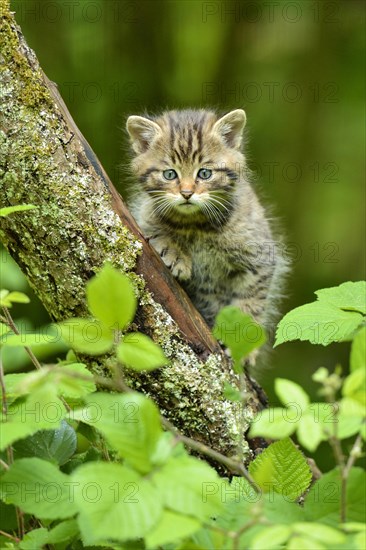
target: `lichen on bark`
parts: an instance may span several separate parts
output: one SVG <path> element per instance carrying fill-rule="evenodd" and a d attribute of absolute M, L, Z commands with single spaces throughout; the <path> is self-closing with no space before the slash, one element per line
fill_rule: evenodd
<path fill-rule="evenodd" d="M 36 209 L 13 214 L 0 220 L 0 239 L 27 276 L 30 283 L 53 319 L 60 320 L 74 316 L 86 316 L 85 283 L 107 260 L 130 276 L 139 300 L 136 322 L 140 330 L 148 334 L 161 345 L 171 364 L 151 374 L 125 373 L 129 382 L 152 397 L 171 421 L 185 433 L 228 455 L 251 456 L 244 432 L 259 405 L 259 399 L 248 381 L 249 404 L 244 410 L 223 397 L 224 382 L 236 384 L 238 379 L 231 369 L 229 360 L 211 336 L 206 326 L 169 273 L 141 236 L 93 153 L 75 126 L 65 107 L 59 101 L 42 71 L 34 53 L 27 45 L 9 10 L 7 1 L 0 0 L 1 14 L 0 99 L 2 118 L 0 133 L 0 207 L 24 203 L 36 205 Z M 100 367 L 91 361 L 90 367 L 96 372 Z M 109 366 L 107 357 L 104 366 Z"/>

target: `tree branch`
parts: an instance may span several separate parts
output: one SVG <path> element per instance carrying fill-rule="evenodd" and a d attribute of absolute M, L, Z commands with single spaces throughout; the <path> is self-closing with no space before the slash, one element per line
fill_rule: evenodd
<path fill-rule="evenodd" d="M 247 405 L 243 411 L 239 405 L 226 400 L 223 395 L 224 382 L 237 386 L 237 377 L 232 371 L 230 362 L 185 294 L 155 252 L 144 239 L 134 221 L 92 150 L 76 126 L 56 88 L 45 76 L 34 53 L 27 45 L 9 9 L 8 0 L 0 0 L 1 16 L 1 108 L 3 115 L 0 134 L 0 207 L 30 202 L 38 207 L 34 210 L 16 213 L 0 220 L 0 239 L 21 268 L 52 318 L 57 321 L 76 316 L 86 316 L 85 283 L 107 260 L 130 276 L 140 301 L 135 324 L 162 346 L 171 363 L 168 367 L 150 374 L 125 374 L 128 384 L 148 394 L 156 401 L 162 412 L 184 434 L 230 457 L 243 456 L 248 459 L 251 453 L 244 434 L 255 412 L 262 407 L 260 393 L 246 377 Z M 98 361 L 89 361 L 89 367 L 97 375 L 108 369 L 108 357 Z"/>

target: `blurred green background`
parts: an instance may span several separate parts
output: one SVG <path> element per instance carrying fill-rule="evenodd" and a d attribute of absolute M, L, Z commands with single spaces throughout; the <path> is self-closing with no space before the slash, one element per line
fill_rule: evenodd
<path fill-rule="evenodd" d="M 66 0 L 17 0 L 11 2 L 16 18 L 48 77 L 56 83 L 73 117 L 120 192 L 124 194 L 125 168 L 128 163 L 128 146 L 124 128 L 128 114 L 160 111 L 166 108 L 213 107 L 227 111 L 233 108 L 245 108 L 247 115 L 247 159 L 255 174 L 255 184 L 264 203 L 270 205 L 272 217 L 278 218 L 294 263 L 282 307 L 283 312 L 314 299 L 314 290 L 337 285 L 347 280 L 359 280 L 365 278 L 364 175 L 364 115 L 365 105 L 364 52 L 364 3 L 360 1 L 218 1 L 168 0 L 133 1 L 117 0 L 70 1 Z M 272 381 L 276 376 L 288 377 L 300 383 L 314 396 L 317 388 L 311 380 L 311 373 L 321 365 L 333 369 L 338 362 L 348 369 L 349 344 L 334 344 L 326 348 L 296 342 L 280 346 L 271 357 L 271 369 L 263 373 L 261 380 L 273 403 Z M 38 301 L 32 306 L 23 306 L 15 312 L 37 326 L 48 321 Z M 9 259 L 2 257 L 3 286 L 20 289 L 21 283 Z"/>

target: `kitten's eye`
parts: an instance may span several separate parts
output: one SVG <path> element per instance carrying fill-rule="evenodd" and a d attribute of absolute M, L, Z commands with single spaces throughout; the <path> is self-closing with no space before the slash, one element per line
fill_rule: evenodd
<path fill-rule="evenodd" d="M 176 171 L 172 169 L 168 169 L 164 171 L 163 172 L 163 176 L 165 179 L 170 181 L 176 179 L 178 176 Z"/>
<path fill-rule="evenodd" d="M 204 168 L 202 168 L 198 171 L 197 176 L 201 179 L 202 179 L 206 180 L 210 178 L 212 174 L 212 170 Z"/>

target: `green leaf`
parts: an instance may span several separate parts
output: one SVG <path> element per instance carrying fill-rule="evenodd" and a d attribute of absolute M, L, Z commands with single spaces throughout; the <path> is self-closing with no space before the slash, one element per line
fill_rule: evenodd
<path fill-rule="evenodd" d="M 43 550 L 44 546 L 48 543 L 48 530 L 44 528 L 40 528 L 38 529 L 34 529 L 26 534 L 20 543 L 19 548 L 23 550 Z"/>
<path fill-rule="evenodd" d="M 264 329 L 253 320 L 250 316 L 243 313 L 239 308 L 231 306 L 227 306 L 220 311 L 216 318 L 213 333 L 216 338 L 221 341 L 229 348 L 234 361 L 234 368 L 238 371 L 241 367 L 240 361 L 251 353 L 255 349 L 260 347 L 266 342 L 266 337 Z"/>
<path fill-rule="evenodd" d="M 314 452 L 317 448 L 321 441 L 325 439 L 321 423 L 315 418 L 313 414 L 309 411 L 308 413 L 303 414 L 301 418 L 297 427 L 297 436 L 300 444 L 308 450 Z"/>
<path fill-rule="evenodd" d="M 28 394 L 38 390 L 45 383 L 54 385 L 58 394 L 73 398 L 78 398 L 93 392 L 96 388 L 93 380 L 93 376 L 88 370 L 84 364 L 80 363 L 61 365 L 55 369 L 51 367 L 47 367 L 25 374 L 7 375 L 5 378 L 8 396 L 8 390 L 13 396 Z M 84 380 L 76 377 L 81 376 L 87 380 Z"/>
<path fill-rule="evenodd" d="M 45 334 L 41 333 L 24 333 L 18 335 L 10 334 L 3 336 L 0 342 L 3 345 L 14 347 L 19 346 L 25 346 L 32 347 L 47 344 L 54 343 L 50 339 L 50 335 Z"/>
<path fill-rule="evenodd" d="M 77 440 L 75 431 L 64 419 L 59 429 L 46 431 L 42 430 L 14 445 L 15 458 L 36 456 L 36 457 L 61 465 L 65 463 L 74 453 L 76 449 Z"/>
<path fill-rule="evenodd" d="M 320 523 L 310 522 L 303 522 L 299 523 L 295 523 L 292 527 L 297 534 L 309 536 L 319 542 L 324 543 L 331 547 L 335 545 L 342 544 L 346 538 L 344 534 L 339 530 L 329 526 Z"/>
<path fill-rule="evenodd" d="M 58 371 L 52 374 L 56 385 L 57 383 L 58 390 L 61 395 L 72 398 L 79 398 L 94 392 L 96 388 L 93 375 L 89 371 L 85 365 L 80 362 L 61 366 L 62 372 Z M 74 375 L 82 376 L 84 379 L 75 378 Z"/>
<path fill-rule="evenodd" d="M 58 368 L 57 372 L 52 373 L 54 379 L 60 394 L 66 397 L 70 397 L 74 399 L 93 393 L 96 389 L 96 385 L 94 383 L 94 377 L 83 363 L 71 363 L 73 364 L 63 366 Z M 79 378 L 75 378 L 75 376 L 81 376 L 87 380 L 84 380 Z"/>
<path fill-rule="evenodd" d="M 366 405 L 366 369 L 355 369 L 350 375 L 345 378 L 342 389 L 342 393 L 345 397 L 349 397 L 355 400 L 360 402 L 362 405 Z M 366 411 L 365 414 L 366 417 Z"/>
<path fill-rule="evenodd" d="M 304 506 L 305 516 L 308 521 L 320 521 L 325 524 L 338 527 L 339 523 L 341 498 L 341 477 L 338 467 L 325 474 L 318 480 L 312 486 L 305 500 Z M 346 521 L 351 522 L 365 522 L 365 481 L 366 473 L 360 468 L 354 467 L 350 470 L 349 474 L 346 492 Z"/>
<path fill-rule="evenodd" d="M 117 348 L 117 354 L 119 361 L 137 371 L 153 370 L 157 368 L 168 364 L 169 362 L 165 356 L 161 348 L 147 336 L 138 332 L 127 334 Z"/>
<path fill-rule="evenodd" d="M 12 332 L 8 326 L 2 323 L 0 323 L 0 340 L 1 338 L 2 339 L 4 335 L 8 334 L 9 332 L 13 333 Z M 1 344 L 1 340 L 0 341 L 0 346 Z"/>
<path fill-rule="evenodd" d="M 172 458 L 163 466 L 153 474 L 151 478 L 152 482 L 156 487 L 166 507 L 176 512 L 189 515 L 199 520 L 204 521 L 215 515 L 221 511 L 223 507 L 221 496 L 221 492 L 227 488 L 227 482 L 219 477 L 215 471 L 205 463 L 195 458 L 184 456 Z"/>
<path fill-rule="evenodd" d="M 14 504 L 27 513 L 33 514 L 38 518 L 57 519 L 61 519 L 73 516 L 76 512 L 76 508 L 70 486 L 70 477 L 60 472 L 52 463 L 36 458 L 23 458 L 15 461 L 8 471 L 3 475 L 0 485 L 1 491 L 5 502 Z"/>
<path fill-rule="evenodd" d="M 24 211 L 33 209 L 38 208 L 37 206 L 30 204 L 24 204 L 20 205 L 15 205 L 13 206 L 0 208 L 0 217 L 5 217 L 15 212 Z"/>
<path fill-rule="evenodd" d="M 74 538 L 79 532 L 77 521 L 73 519 L 71 519 L 62 522 L 49 531 L 48 542 L 51 544 L 55 544 L 70 540 Z"/>
<path fill-rule="evenodd" d="M 328 345 L 332 342 L 338 342 L 351 335 L 361 323 L 363 319 L 362 314 L 352 311 L 344 311 L 333 305 L 322 301 L 318 301 L 298 307 L 286 314 L 277 326 L 275 346 L 287 341 L 300 340 L 305 341 L 309 341 L 314 344 Z"/>
<path fill-rule="evenodd" d="M 286 547 L 287 550 L 327 550 L 327 547 L 311 538 L 311 536 L 307 535 L 296 535 L 291 538 Z"/>
<path fill-rule="evenodd" d="M 78 528 L 76 520 L 66 520 L 57 525 L 49 531 L 45 528 L 35 529 L 27 533 L 19 544 L 19 548 L 22 550 L 43 550 L 46 544 L 58 544 L 64 542 L 68 542 L 78 534 Z"/>
<path fill-rule="evenodd" d="M 291 533 L 291 529 L 285 525 L 276 525 L 274 526 L 266 527 L 260 531 L 257 535 L 254 536 L 251 542 L 250 547 L 251 550 L 276 549 L 286 542 L 289 537 Z"/>
<path fill-rule="evenodd" d="M 57 397 L 57 388 L 53 385 L 46 382 L 24 400 L 18 400 L 10 405 L 8 409 L 7 422 L 1 424 L 2 437 L 1 440 L 1 449 L 10 445 L 15 441 L 31 435 L 42 429 L 54 429 L 59 427 L 62 419 L 66 416 L 66 410 L 63 404 Z"/>
<path fill-rule="evenodd" d="M 271 491 L 263 495 L 264 507 L 264 515 L 271 524 L 282 524 L 291 525 L 297 521 L 305 521 L 303 509 L 295 502 L 291 501 L 284 495 Z"/>
<path fill-rule="evenodd" d="M 31 301 L 30 300 L 27 295 L 21 292 L 16 291 L 10 292 L 8 290 L 2 289 L 0 292 L 0 306 L 9 308 L 12 307 L 13 302 L 14 303 L 28 303 Z"/>
<path fill-rule="evenodd" d="M 309 467 L 303 455 L 294 445 L 291 440 L 287 438 L 272 444 L 259 455 L 249 466 L 249 471 L 253 478 L 264 492 L 274 491 L 284 496 L 284 498 L 294 500 L 300 496 L 306 490 L 310 483 L 312 475 Z"/>
<path fill-rule="evenodd" d="M 24 438 L 37 432 L 40 428 L 32 424 L 23 422 L 19 421 L 10 422 L 2 423 L 0 425 L 1 434 L 0 447 L 0 452 L 6 448 L 11 445 L 16 441 Z"/>
<path fill-rule="evenodd" d="M 128 277 L 117 270 L 107 263 L 97 275 L 88 282 L 86 291 L 89 309 L 93 316 L 110 329 L 121 331 L 133 320 L 137 305 L 137 301 L 134 292 L 133 286 Z"/>
<path fill-rule="evenodd" d="M 242 397 L 243 398 L 241 393 L 238 389 L 227 382 L 225 380 L 224 385 L 223 394 L 225 398 L 233 402 L 242 401 Z"/>
<path fill-rule="evenodd" d="M 360 312 L 366 315 L 366 281 L 360 281 L 356 282 L 346 282 L 336 287 L 322 289 L 315 292 L 319 300 L 333 305 L 345 310 L 351 310 Z"/>
<path fill-rule="evenodd" d="M 249 437 L 251 438 L 260 436 L 265 437 L 280 439 L 287 437 L 293 433 L 296 429 L 301 416 L 295 412 L 295 416 L 293 416 L 290 409 L 282 408 L 271 408 L 269 409 L 265 409 L 257 413 L 252 422 L 249 432 Z"/>
<path fill-rule="evenodd" d="M 359 401 L 349 397 L 344 397 L 339 403 L 339 411 L 336 418 L 336 434 L 339 439 L 344 439 L 352 436 L 360 432 L 365 419 L 365 406 L 359 402 Z M 334 434 L 334 429 L 330 432 Z"/>
<path fill-rule="evenodd" d="M 159 493 L 148 480 L 143 479 L 137 472 L 119 464 L 94 462 L 85 464 L 77 469 L 71 477 L 75 488 L 75 501 L 79 511 L 78 521 L 83 540 L 89 546 L 105 540 L 116 540 L 121 541 L 144 537 L 158 521 L 162 513 L 162 503 Z"/>
<path fill-rule="evenodd" d="M 352 372 L 359 369 L 366 369 L 366 326 L 360 329 L 355 336 L 353 340 L 351 348 L 350 363 L 350 367 Z"/>
<path fill-rule="evenodd" d="M 166 510 L 164 510 L 163 514 L 158 523 L 145 537 L 147 548 L 158 548 L 165 544 L 187 537 L 200 529 L 201 524 L 197 519 Z"/>
<path fill-rule="evenodd" d="M 19 544 L 19 548 L 22 550 L 43 550 L 46 544 L 58 544 L 63 542 L 67 542 L 73 539 L 79 532 L 76 520 L 66 520 L 57 525 L 49 531 L 45 528 L 35 529 L 27 533 Z"/>
<path fill-rule="evenodd" d="M 57 326 L 60 330 L 63 338 L 72 348 L 79 352 L 91 355 L 98 355 L 106 353 L 112 348 L 114 341 L 113 332 L 97 321 L 91 319 L 77 318 L 73 318 L 58 324 Z"/>
<path fill-rule="evenodd" d="M 140 394 L 131 392 L 127 394 L 109 394 L 97 393 L 86 397 L 86 407 L 72 412 L 72 418 L 77 419 L 96 428 L 104 435 L 111 446 L 124 458 L 139 471 L 143 473 L 149 472 L 153 466 L 152 457 L 156 451 L 159 440 L 163 432 L 161 427 L 160 416 L 158 410 L 152 401 Z"/>
<path fill-rule="evenodd" d="M 289 380 L 280 378 L 275 378 L 275 392 L 278 397 L 283 405 L 294 404 L 298 405 L 303 412 L 308 408 L 310 401 L 309 397 L 306 393 L 301 386 Z"/>
<path fill-rule="evenodd" d="M 19 390 L 19 386 L 23 380 L 27 378 L 28 374 L 26 373 L 18 373 L 14 374 L 9 374 L 5 375 L 4 379 L 6 391 L 7 400 L 12 400 L 21 394 Z"/>

